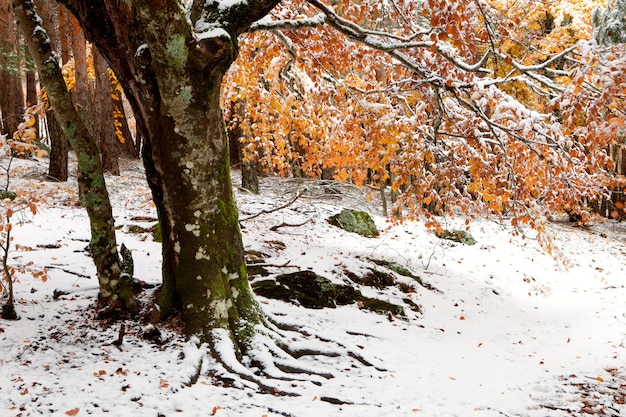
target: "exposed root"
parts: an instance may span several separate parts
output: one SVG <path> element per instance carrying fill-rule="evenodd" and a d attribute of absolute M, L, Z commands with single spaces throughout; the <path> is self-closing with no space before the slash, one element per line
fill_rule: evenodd
<path fill-rule="evenodd" d="M 313 359 L 303 361 L 298 359 L 308 356 L 333 358 L 338 357 L 352 358 L 355 366 L 372 367 L 379 371 L 386 371 L 383 367 L 375 364 L 375 360 L 369 359 L 359 352 L 360 347 L 325 336 L 318 335 L 316 331 L 302 327 L 278 324 L 268 319 L 264 325 L 257 326 L 255 333 L 248 342 L 246 351 L 242 358 L 238 357 L 237 348 L 227 330 L 217 329 L 212 331 L 209 345 L 212 355 L 219 367 L 211 374 L 228 385 L 252 388 L 261 392 L 274 395 L 297 396 L 304 394 L 298 387 L 302 388 L 323 385 L 325 381 L 335 377 L 333 369 L 324 369 L 323 362 L 318 362 Z M 328 402 L 335 404 L 349 404 L 342 399 L 328 398 Z"/>
<path fill-rule="evenodd" d="M 236 349 L 227 331 L 223 329 L 216 329 L 212 331 L 210 347 L 213 356 L 224 369 L 232 375 L 240 378 L 245 381 L 251 383 L 263 392 L 268 394 L 292 396 L 298 396 L 298 394 L 282 390 L 278 385 L 273 385 L 263 378 L 258 376 L 240 362 L 236 355 Z"/>

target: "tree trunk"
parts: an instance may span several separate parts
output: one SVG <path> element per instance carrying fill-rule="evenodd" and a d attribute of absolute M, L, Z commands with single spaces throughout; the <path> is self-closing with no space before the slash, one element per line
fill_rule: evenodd
<path fill-rule="evenodd" d="M 88 80 L 87 56 L 86 41 L 83 31 L 79 23 L 74 17 L 70 15 L 69 19 L 71 23 L 71 32 L 72 54 L 74 61 L 74 70 L 75 84 L 72 93 L 73 100 L 75 105 L 78 109 L 79 114 L 83 115 L 83 122 L 94 137 L 98 144 L 100 139 L 94 135 L 94 123 L 95 119 L 93 110 L 91 104 L 92 91 L 93 89 Z"/>
<path fill-rule="evenodd" d="M 48 129 L 48 133 L 50 141 L 50 149 L 48 173 L 49 178 L 56 181 L 67 181 L 68 177 L 68 157 L 69 149 L 67 139 L 59 122 L 56 117 L 54 110 L 51 108 L 46 111 L 46 122 Z"/>
<path fill-rule="evenodd" d="M 98 51 L 93 49 L 94 68 L 96 80 L 95 84 L 93 106 L 95 119 L 94 122 L 94 135 L 98 140 L 102 161 L 103 169 L 113 175 L 120 175 L 119 161 L 120 147 L 120 143 L 116 136 L 113 109 L 113 102 L 111 96 L 111 85 L 109 77 L 109 69 L 107 63 Z"/>
<path fill-rule="evenodd" d="M 255 194 L 259 194 L 259 183 L 257 166 L 257 162 L 247 160 L 243 154 L 243 148 L 241 140 L 245 134 L 240 124 L 245 116 L 245 101 L 239 101 L 232 104 L 233 108 L 234 126 L 230 129 L 229 136 L 229 142 L 232 152 L 230 160 L 231 165 L 239 162 L 241 171 L 241 187 Z"/>
<path fill-rule="evenodd" d="M 117 308 L 120 302 L 128 309 L 136 313 L 137 307 L 130 286 L 130 280 L 120 281 L 121 268 L 117 248 L 112 210 L 96 145 L 74 107 L 61 72 L 60 66 L 52 51 L 50 41 L 46 33 L 39 24 L 40 20 L 35 12 L 32 0 L 10 0 L 32 56 L 39 70 L 42 82 L 48 92 L 49 99 L 64 130 L 77 155 L 78 163 L 78 180 L 80 201 L 87 211 L 90 219 L 91 233 L 90 249 L 96 268 L 100 288 L 99 299 L 108 307 Z"/>
<path fill-rule="evenodd" d="M 240 352 L 244 350 L 255 325 L 263 320 L 258 304 L 254 300 L 248 283 L 237 210 L 230 180 L 228 143 L 220 103 L 220 91 L 222 78 L 236 56 L 236 37 L 253 22 L 268 13 L 279 0 L 259 0 L 237 3 L 237 7 L 219 9 L 218 4 L 195 0 L 189 17 L 176 1 L 158 1 L 158 8 L 152 1 L 122 2 L 111 0 L 96 2 L 84 0 L 60 0 L 77 15 L 89 39 L 95 44 L 114 70 L 133 108 L 144 143 L 142 152 L 147 176 L 153 195 L 163 233 L 163 285 L 160 303 L 163 314 L 181 312 L 187 332 L 212 343 L 217 331 L 221 337 L 227 333 Z M 197 21 L 202 16 L 224 29 L 209 32 L 217 36 L 195 37 L 190 21 Z"/>
<path fill-rule="evenodd" d="M 111 99 L 112 97 L 115 124 L 118 140 L 123 140 L 121 148 L 120 157 L 127 158 L 139 158 L 140 141 L 133 141 L 133 137 L 129 126 L 124 107 L 124 98 L 122 88 L 116 78 L 111 79 L 112 89 Z"/>
<path fill-rule="evenodd" d="M 13 17 L 6 0 L 0 0 L 0 109 L 2 112 L 2 131 L 0 132 L 12 137 L 18 126 L 21 123 L 24 112 L 24 94 L 20 75 L 21 65 L 17 48 L 17 39 L 14 24 Z"/>
<path fill-rule="evenodd" d="M 66 181 L 68 178 L 68 157 L 69 147 L 64 133 L 60 125 L 55 116 L 54 109 L 48 107 L 45 118 L 50 147 L 48 174 L 49 179 L 57 181 Z M 51 39 L 52 49 L 58 52 L 62 51 L 59 21 L 59 8 L 56 2 L 43 2 L 39 10 L 42 21 L 42 25 Z M 69 51 L 69 46 L 65 46 Z"/>
<path fill-rule="evenodd" d="M 70 38 L 71 30 L 71 24 L 69 20 L 70 15 L 67 10 L 63 5 L 59 4 L 58 7 L 58 20 L 59 38 L 61 58 L 61 64 L 64 65 L 68 63 L 71 57 L 71 42 Z"/>

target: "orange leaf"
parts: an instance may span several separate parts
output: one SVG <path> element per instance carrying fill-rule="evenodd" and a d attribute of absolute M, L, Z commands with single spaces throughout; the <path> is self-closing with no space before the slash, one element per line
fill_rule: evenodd
<path fill-rule="evenodd" d="M 66 415 L 73 416 L 78 414 L 80 410 L 79 408 L 76 408 L 69 410 L 65 412 Z"/>
<path fill-rule="evenodd" d="M 596 376 L 596 380 L 600 382 L 604 382 L 605 381 L 602 377 L 598 376 L 597 378 Z"/>
<path fill-rule="evenodd" d="M 218 405 L 219 406 L 214 406 L 212 410 L 212 415 L 216 415 L 217 411 L 221 409 L 222 409 L 222 407 Z"/>
<path fill-rule="evenodd" d="M 161 388 L 165 388 L 169 387 L 169 385 L 166 380 L 162 379 L 160 379 L 160 386 Z"/>
<path fill-rule="evenodd" d="M 462 315 L 461 315 L 459 319 L 462 320 L 466 320 L 466 317 Z"/>

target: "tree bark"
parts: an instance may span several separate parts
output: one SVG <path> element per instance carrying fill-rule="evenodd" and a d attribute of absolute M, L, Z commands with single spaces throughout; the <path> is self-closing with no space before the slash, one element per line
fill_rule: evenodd
<path fill-rule="evenodd" d="M 140 142 L 137 135 L 135 141 L 131 132 L 124 107 L 124 97 L 122 88 L 116 78 L 111 79 L 112 91 L 111 98 L 112 98 L 116 132 L 118 136 L 118 140 L 123 140 L 121 148 L 120 157 L 125 158 L 140 158 Z"/>
<path fill-rule="evenodd" d="M 58 20 L 59 38 L 61 58 L 61 64 L 64 65 L 68 63 L 71 58 L 71 42 L 70 38 L 71 30 L 71 24 L 69 20 L 69 14 L 66 9 L 62 4 L 58 4 Z"/>
<path fill-rule="evenodd" d="M 237 36 L 248 28 L 251 23 L 268 13 L 279 0 L 253 0 L 222 10 L 218 4 L 197 0 L 192 3 L 190 17 L 177 1 L 138 1 L 131 3 L 108 0 L 96 2 L 84 0 L 61 0 L 79 19 L 89 40 L 95 44 L 114 70 L 133 108 L 144 143 L 142 153 L 147 176 L 153 195 L 163 233 L 163 284 L 160 304 L 163 314 L 181 313 L 188 333 L 198 335 L 201 340 L 212 342 L 216 333 L 228 335 L 240 352 L 244 351 L 255 326 L 263 320 L 258 304 L 254 300 L 248 283 L 237 211 L 230 180 L 228 143 L 220 103 L 221 80 L 237 54 Z M 213 31 L 217 36 L 194 36 L 194 28 L 189 24 L 202 17 L 222 30 Z"/>
<path fill-rule="evenodd" d="M 51 48 L 50 39 L 40 25 L 41 21 L 35 12 L 32 0 L 11 0 L 13 9 L 32 56 L 38 68 L 42 83 L 46 87 L 51 105 L 55 108 L 58 118 L 66 135 L 77 154 L 78 164 L 78 180 L 80 201 L 87 211 L 90 219 L 91 233 L 90 250 L 96 267 L 100 290 L 99 298 L 107 307 L 116 308 L 122 304 L 126 308 L 136 313 L 137 307 L 130 286 L 131 282 L 120 280 L 121 267 L 117 248 L 112 210 L 108 194 L 96 144 L 75 109 L 63 78 L 59 64 Z"/>
<path fill-rule="evenodd" d="M 257 166 L 257 162 L 247 160 L 243 154 L 243 148 L 241 140 L 244 137 L 245 133 L 241 127 L 241 123 L 245 115 L 245 101 L 239 101 L 232 104 L 233 108 L 234 124 L 229 133 L 229 142 L 232 153 L 230 159 L 232 165 L 239 162 L 241 174 L 241 187 L 255 194 L 259 194 L 259 183 Z"/>
<path fill-rule="evenodd" d="M 87 56 L 86 40 L 82 29 L 79 23 L 71 14 L 69 17 L 71 33 L 71 44 L 72 56 L 74 60 L 74 73 L 75 81 L 74 88 L 72 92 L 73 101 L 80 114 L 84 115 L 83 122 L 99 144 L 99 138 L 94 135 L 94 123 L 95 119 L 91 100 L 93 88 L 88 79 Z"/>
<path fill-rule="evenodd" d="M 21 123 L 24 112 L 24 95 L 20 73 L 21 68 L 17 47 L 17 39 L 13 17 L 6 0 L 0 0 L 0 108 L 2 112 L 2 131 L 0 132 L 12 137 L 18 126 Z"/>
<path fill-rule="evenodd" d="M 63 131 L 56 117 L 53 109 L 48 107 L 45 118 L 50 145 L 50 149 L 48 173 L 48 178 L 57 181 L 66 181 L 68 178 L 68 157 L 69 147 Z M 59 21 L 59 8 L 56 2 L 48 2 L 43 3 L 39 10 L 42 20 L 42 25 L 51 39 L 52 49 L 57 52 L 62 51 Z"/>
<path fill-rule="evenodd" d="M 46 111 L 46 122 L 48 129 L 48 133 L 50 141 L 50 149 L 48 173 L 48 178 L 52 180 L 64 182 L 68 180 L 68 160 L 69 148 L 68 143 L 62 128 L 55 114 L 54 110 L 51 108 Z"/>
<path fill-rule="evenodd" d="M 107 63 L 98 51 L 94 48 L 93 53 L 95 77 L 96 77 L 95 84 L 93 105 L 94 115 L 94 135 L 98 140 L 102 161 L 103 169 L 113 175 L 120 175 L 119 159 L 120 149 L 120 143 L 116 135 L 115 126 L 113 102 L 111 96 L 111 83 L 109 77 L 109 69 Z"/>

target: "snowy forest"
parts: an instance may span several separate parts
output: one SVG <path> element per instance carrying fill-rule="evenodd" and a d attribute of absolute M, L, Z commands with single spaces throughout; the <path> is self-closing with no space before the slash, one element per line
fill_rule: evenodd
<path fill-rule="evenodd" d="M 626 154 L 626 0 L 453 0 L 0 0 L 0 415 L 225 416 L 618 416 L 626 414 L 626 276 Z"/>

